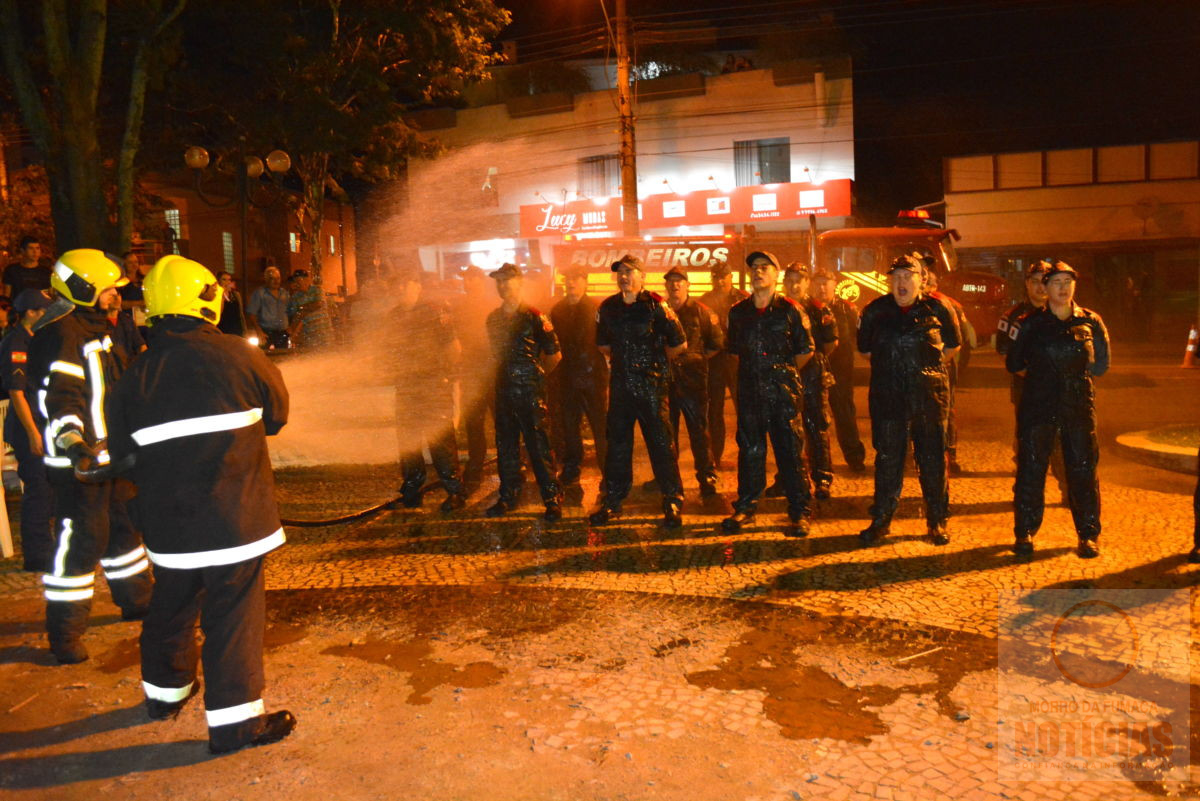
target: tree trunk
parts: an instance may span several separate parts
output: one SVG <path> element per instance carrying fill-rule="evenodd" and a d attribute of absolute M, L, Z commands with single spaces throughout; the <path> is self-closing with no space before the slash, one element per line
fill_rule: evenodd
<path fill-rule="evenodd" d="M 324 212 L 325 188 L 328 178 L 328 170 L 329 158 L 327 154 L 317 154 L 298 158 L 298 170 L 303 182 L 303 197 L 304 211 L 308 221 L 308 228 L 305 233 L 310 249 L 310 262 L 314 283 L 320 285 L 323 256 L 323 242 L 322 231 Z"/>

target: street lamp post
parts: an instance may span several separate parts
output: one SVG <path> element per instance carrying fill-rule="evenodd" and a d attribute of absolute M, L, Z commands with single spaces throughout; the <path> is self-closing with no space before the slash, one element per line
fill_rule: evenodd
<path fill-rule="evenodd" d="M 282 197 L 282 190 L 279 183 L 281 176 L 291 168 L 291 157 L 284 151 L 276 149 L 270 152 L 264 160 L 255 155 L 246 155 L 245 139 L 239 137 L 236 182 L 236 197 L 222 202 L 215 201 L 205 194 L 202 185 L 202 173 L 210 163 L 210 155 L 206 149 L 196 146 L 188 148 L 184 155 L 185 164 L 192 169 L 194 178 L 194 189 L 203 202 L 214 207 L 225 207 L 235 200 L 238 204 L 240 235 L 240 260 L 242 292 L 248 287 L 247 245 L 248 241 L 248 210 L 250 205 L 265 209 L 277 203 Z M 266 171 L 276 188 L 276 194 L 268 200 L 260 202 L 253 196 L 253 185 L 257 183 Z"/>

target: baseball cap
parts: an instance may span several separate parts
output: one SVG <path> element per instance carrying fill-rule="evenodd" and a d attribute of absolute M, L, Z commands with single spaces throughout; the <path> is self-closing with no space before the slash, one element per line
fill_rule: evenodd
<path fill-rule="evenodd" d="M 630 254 L 625 254 L 618 260 L 613 262 L 611 266 L 611 271 L 616 272 L 620 270 L 622 266 L 627 265 L 644 273 L 644 266 L 642 260 Z"/>
<path fill-rule="evenodd" d="M 665 281 L 673 279 L 680 279 L 691 282 L 687 272 L 677 265 L 666 272 L 663 277 Z"/>
<path fill-rule="evenodd" d="M 754 251 L 746 256 L 745 261 L 748 266 L 752 265 L 755 260 L 762 258 L 766 259 L 778 269 L 780 268 L 780 263 L 777 257 L 772 253 L 765 251 Z"/>
<path fill-rule="evenodd" d="M 508 280 L 514 278 L 522 278 L 523 274 L 517 266 L 510 263 L 504 263 L 500 268 L 490 273 L 490 277 L 497 280 Z"/>
<path fill-rule="evenodd" d="M 22 313 L 28 310 L 35 310 L 48 308 L 51 302 L 50 298 L 42 291 L 34 288 L 27 288 L 18 294 L 13 304 L 13 309 L 18 312 Z"/>
<path fill-rule="evenodd" d="M 897 270 L 906 270 L 919 273 L 925 268 L 920 258 L 912 255 L 903 255 L 896 258 L 889 266 L 886 272 L 889 274 Z"/>
<path fill-rule="evenodd" d="M 1042 280 L 1043 284 L 1048 283 L 1053 276 L 1060 274 L 1069 274 L 1074 280 L 1078 281 L 1079 275 L 1075 268 L 1064 262 L 1056 260 L 1049 270 L 1042 275 Z"/>
<path fill-rule="evenodd" d="M 1047 272 L 1051 270 L 1053 266 L 1051 262 L 1043 259 L 1033 262 L 1025 269 L 1025 278 L 1041 277 Z"/>

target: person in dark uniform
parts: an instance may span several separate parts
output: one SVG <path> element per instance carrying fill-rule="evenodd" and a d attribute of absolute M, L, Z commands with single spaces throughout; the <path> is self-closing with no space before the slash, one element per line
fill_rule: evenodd
<path fill-rule="evenodd" d="M 725 341 L 720 321 L 714 311 L 688 296 L 690 282 L 686 271 L 675 266 L 664 275 L 667 300 L 683 328 L 687 343 L 685 351 L 670 361 L 669 413 L 678 453 L 679 425 L 681 415 L 686 426 L 701 497 L 717 496 L 717 479 L 708 432 L 708 369 L 710 360 L 724 349 Z"/>
<path fill-rule="evenodd" d="M 1005 358 L 1008 372 L 1025 375 L 1017 416 L 1018 446 L 1016 483 L 1014 491 L 1014 552 L 1023 557 L 1033 553 L 1033 539 L 1043 520 L 1045 478 L 1055 439 L 1061 442 L 1069 490 L 1068 499 L 1078 539 L 1078 556 L 1091 559 L 1099 555 L 1098 538 L 1101 531 L 1099 486 L 1096 473 L 1099 454 L 1095 414 L 1093 378 L 1103 375 L 1109 366 L 1110 352 L 1107 330 L 1098 314 L 1074 304 L 1077 270 L 1059 260 L 1042 277 L 1048 293 L 1047 307 L 1037 310 L 1016 323 L 1017 333 Z"/>
<path fill-rule="evenodd" d="M 1200 452 L 1198 452 L 1198 479 L 1196 488 L 1194 492 L 1194 545 L 1188 556 L 1189 563 L 1195 564 L 1200 563 Z"/>
<path fill-rule="evenodd" d="M 494 296 L 486 273 L 479 266 L 471 265 L 461 271 L 462 293 L 452 307 L 454 326 L 462 348 L 459 376 L 460 400 L 467 447 L 467 460 L 463 475 L 463 481 L 468 495 L 478 489 L 481 483 L 489 444 L 486 435 L 486 420 L 494 402 L 495 371 L 496 367 L 486 328 L 487 317 L 494 306 Z"/>
<path fill-rule="evenodd" d="M 159 260 L 144 280 L 147 311 L 152 327 L 150 348 L 124 373 L 114 390 L 110 406 L 110 442 L 115 464 L 132 461 L 132 475 L 139 488 L 135 503 L 156 581 L 139 643 L 146 713 L 153 721 L 174 718 L 197 691 L 197 661 L 202 661 L 206 686 L 204 698 L 210 752 L 223 753 L 282 740 L 295 728 L 296 718 L 286 709 L 267 714 L 261 697 L 265 684 L 262 655 L 265 624 L 264 556 L 285 542 L 265 436 L 277 433 L 287 422 L 289 397 L 280 372 L 260 350 L 216 328 L 223 296 L 215 276 L 200 264 L 172 254 Z M 197 626 L 204 633 L 202 648 L 196 642 Z"/>
<path fill-rule="evenodd" d="M 609 373 L 607 363 L 596 345 L 597 303 L 586 294 L 588 275 L 587 268 L 575 267 L 564 271 L 564 297 L 551 309 L 550 318 L 560 344 L 563 359 L 551 375 L 553 418 L 560 455 L 561 470 L 559 480 L 566 492 L 575 494 L 581 500 L 579 485 L 584 451 L 581 427 L 585 416 L 592 433 L 598 466 L 602 473 L 606 451 L 605 420 L 607 414 Z"/>
<path fill-rule="evenodd" d="M 65 252 L 54 265 L 51 283 L 58 296 L 35 327 L 28 354 L 28 386 L 37 387 L 38 401 L 34 406 L 35 419 L 43 431 L 44 458 L 52 489 L 57 532 L 55 553 L 42 580 L 46 602 L 46 625 L 51 650 L 60 664 L 77 663 L 89 658 L 82 640 L 90 614 L 97 561 L 103 569 L 112 596 L 126 620 L 141 619 L 150 600 L 152 580 L 140 533 L 132 525 L 125 502 L 132 492 L 126 479 L 84 483 L 76 473 L 110 463 L 106 402 L 112 387 L 132 357 L 114 340 L 107 314 L 121 306 L 117 290 L 126 280 L 118 260 L 96 249 L 79 249 Z"/>
<path fill-rule="evenodd" d="M 1026 298 L 1009 309 L 999 318 L 995 335 L 996 350 L 1002 356 L 1006 356 L 1022 320 L 1030 314 L 1046 306 L 1047 294 L 1042 278 L 1053 266 L 1049 261 L 1040 260 L 1030 264 L 1025 273 L 1025 283 Z M 1050 461 L 1050 471 L 1058 485 L 1062 502 L 1067 505 L 1068 489 L 1060 444 L 1056 439 Z M 1015 410 L 1019 406 L 1024 380 L 1024 375 L 1011 374 L 1010 398 Z M 1014 434 L 1014 463 L 1016 458 L 1017 440 Z"/>
<path fill-rule="evenodd" d="M 806 314 L 813 339 L 814 354 L 801 371 L 804 405 L 802 416 L 806 437 L 809 467 L 816 499 L 829 499 L 833 479 L 831 447 L 828 433 L 830 425 L 827 409 L 828 386 L 833 380 L 827 365 L 828 355 L 838 347 L 837 323 L 830 308 L 810 294 L 811 274 L 808 265 L 794 261 L 785 269 L 783 282 L 785 295 L 797 303 Z M 777 481 L 775 491 L 768 489 L 767 496 L 782 495 Z"/>
<path fill-rule="evenodd" d="M 795 302 L 776 291 L 781 266 L 773 254 L 757 250 L 746 257 L 753 293 L 730 310 L 727 348 L 737 357 L 739 402 L 737 406 L 738 491 L 733 514 L 721 523 L 725 531 L 737 531 L 754 519 L 758 500 L 766 485 L 766 447 L 770 441 L 788 507 L 789 524 L 784 530 L 785 536 L 808 536 L 811 492 L 803 461 L 803 392 L 800 373 L 813 356 L 813 340 L 807 318 Z"/>
<path fill-rule="evenodd" d="M 865 449 L 858 430 L 857 414 L 854 402 L 854 357 L 859 315 L 856 307 L 836 294 L 837 279 L 831 272 L 820 271 L 813 277 L 813 294 L 832 311 L 836 323 L 838 344 L 827 357 L 829 371 L 834 380 L 828 394 L 836 434 L 843 456 L 851 470 L 857 473 L 865 472 Z"/>
<path fill-rule="evenodd" d="M 632 486 L 633 433 L 635 424 L 640 426 L 656 482 L 663 496 L 664 524 L 669 528 L 680 527 L 683 492 L 668 412 L 669 398 L 669 360 L 684 352 L 688 342 L 676 314 L 661 297 L 644 289 L 645 275 L 641 260 L 628 254 L 610 266 L 617 275 L 618 292 L 601 302 L 597 317 L 597 345 L 610 361 L 610 399 L 606 427 L 608 443 L 599 509 L 589 516 L 591 525 L 603 525 L 620 514 L 621 507 Z"/>
<path fill-rule="evenodd" d="M 938 290 L 938 277 L 934 269 L 935 260 L 930 256 L 924 256 L 922 261 L 925 268 L 924 277 L 924 290 L 927 295 L 945 304 L 951 311 L 958 327 L 960 346 L 958 354 L 947 363 L 950 391 L 947 424 L 947 469 L 950 476 L 959 476 L 963 472 L 957 458 L 958 430 L 956 408 L 956 398 L 960 372 L 960 364 L 965 364 L 964 358 L 969 355 L 973 336 L 973 332 L 963 306 L 959 301 Z"/>
<path fill-rule="evenodd" d="M 403 504 L 407 509 L 420 507 L 427 474 L 421 443 L 428 447 L 434 468 L 447 495 L 440 508 L 443 513 L 450 513 L 465 506 L 465 490 L 460 480 L 456 440 L 453 422 L 453 398 L 451 376 L 461 357 L 461 348 L 448 310 L 442 305 L 421 300 L 423 286 L 419 271 L 406 269 L 395 276 L 401 293 L 400 303 L 391 313 L 389 336 L 396 398 L 396 416 L 401 448 L 400 462 L 402 481 L 400 489 Z"/>
<path fill-rule="evenodd" d="M 45 464 L 42 434 L 33 415 L 34 392 L 27 380 L 28 353 L 34 325 L 40 320 L 51 301 L 45 291 L 27 288 L 19 293 L 12 308 L 19 318 L 0 343 L 0 381 L 10 400 L 10 407 L 4 421 L 4 440 L 12 445 L 17 462 L 22 488 L 20 524 L 24 570 L 35 572 L 50 571 L 54 544 L 51 528 L 52 498 Z"/>
<path fill-rule="evenodd" d="M 497 460 L 500 480 L 499 497 L 485 512 L 490 517 L 499 516 L 517 508 L 522 483 L 520 447 L 522 439 L 545 506 L 545 520 L 556 521 L 562 518 L 562 496 L 554 471 L 554 464 L 547 431 L 548 417 L 545 374 L 554 369 L 562 357 L 551 320 L 536 309 L 522 303 L 523 275 L 515 265 L 507 263 L 491 274 L 502 302 L 487 318 L 486 326 L 497 366 L 495 413 Z"/>
<path fill-rule="evenodd" d="M 726 350 L 712 357 L 708 365 L 708 431 L 715 465 L 720 468 L 726 442 L 725 401 L 727 393 L 737 409 L 737 369 L 736 356 Z M 728 314 L 734 304 L 748 297 L 748 292 L 733 287 L 732 270 L 726 262 L 715 262 L 711 268 L 712 289 L 700 296 L 699 301 L 716 313 L 721 324 L 723 337 L 728 338 Z"/>
<path fill-rule="evenodd" d="M 869 400 L 875 458 L 875 486 L 870 525 L 859 534 L 864 545 L 871 545 L 887 534 L 900 497 L 906 451 L 911 438 L 926 509 L 928 533 L 935 545 L 947 545 L 949 506 L 945 440 L 949 400 L 948 360 L 953 358 L 959 346 L 959 330 L 948 306 L 922 293 L 922 262 L 913 256 L 903 256 L 892 262 L 888 271 L 890 293 L 870 302 L 862 312 L 857 340 L 858 349 L 871 360 Z"/>

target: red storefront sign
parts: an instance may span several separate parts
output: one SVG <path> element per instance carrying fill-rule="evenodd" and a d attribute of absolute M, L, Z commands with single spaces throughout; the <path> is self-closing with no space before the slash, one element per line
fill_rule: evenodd
<path fill-rule="evenodd" d="M 645 230 L 690 226 L 800 220 L 812 214 L 819 217 L 848 216 L 851 212 L 851 180 L 839 179 L 816 184 L 792 183 L 739 187 L 730 192 L 713 189 L 701 190 L 684 194 L 661 194 L 648 196 L 639 201 L 640 229 Z M 621 203 L 617 197 L 603 201 L 581 200 L 560 204 L 546 203 L 520 206 L 520 234 L 522 238 L 600 232 L 618 232 L 621 228 Z"/>

